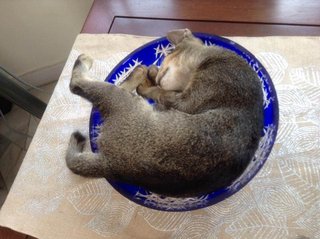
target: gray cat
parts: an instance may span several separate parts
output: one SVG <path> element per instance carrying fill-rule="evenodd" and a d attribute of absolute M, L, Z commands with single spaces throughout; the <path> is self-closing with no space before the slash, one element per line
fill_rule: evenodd
<path fill-rule="evenodd" d="M 93 106 L 98 108 L 105 119 L 98 140 L 99 153 L 83 152 L 85 138 L 79 131 L 72 134 L 66 156 L 67 165 L 74 173 L 89 177 L 102 177 L 141 186 L 153 192 L 167 196 L 184 197 L 195 196 L 217 190 L 230 185 L 246 168 L 257 149 L 263 125 L 263 96 L 260 81 L 256 74 L 245 61 L 231 51 L 215 46 L 206 46 L 187 29 L 169 32 L 167 37 L 176 48 L 164 60 L 160 68 L 141 66 L 137 67 L 120 87 L 104 82 L 98 82 L 87 77 L 86 72 L 90 69 L 92 61 L 89 57 L 82 55 L 76 60 L 69 89 L 75 94 L 79 95 L 92 102 Z M 143 97 L 157 101 L 153 107 Z M 135 88 L 140 96 L 131 93 Z"/>

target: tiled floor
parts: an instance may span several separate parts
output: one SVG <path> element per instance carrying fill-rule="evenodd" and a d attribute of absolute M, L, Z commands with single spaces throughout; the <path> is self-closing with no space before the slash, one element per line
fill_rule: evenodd
<path fill-rule="evenodd" d="M 2 175 L 2 179 L 0 178 L 0 207 L 2 205 L 19 169 L 29 145 L 36 130 L 38 124 L 40 120 L 17 106 L 14 106 L 10 113 L 5 115 L 5 121 L 0 118 L 0 134 L 1 138 L 0 145 L 0 166 L 0 176 Z M 47 85 L 40 87 L 42 91 L 36 90 L 30 90 L 31 93 L 47 103 L 49 100 L 56 84 L 56 81 Z M 15 130 L 10 129 L 8 125 L 13 129 Z"/>

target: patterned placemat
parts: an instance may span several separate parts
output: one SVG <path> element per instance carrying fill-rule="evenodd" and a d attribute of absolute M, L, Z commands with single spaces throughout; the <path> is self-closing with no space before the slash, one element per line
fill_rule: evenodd
<path fill-rule="evenodd" d="M 213 206 L 195 211 L 179 213 L 157 211 L 139 206 L 120 195 L 103 179 L 88 179 L 75 175 L 68 170 L 65 164 L 65 153 L 70 134 L 75 130 L 79 130 L 87 134 L 91 105 L 80 97 L 71 94 L 68 87 L 71 75 L 71 69 L 76 58 L 81 53 L 89 54 L 96 60 L 90 73 L 102 81 L 118 62 L 130 52 L 153 38 L 127 35 L 89 35 L 83 34 L 78 36 L 43 117 L 41 121 L 18 174 L 6 201 L 0 212 L 0 225 L 40 238 L 96 239 L 107 238 L 239 238 L 280 238 L 320 238 L 320 77 L 320 37 L 263 37 L 255 38 L 233 37 L 231 39 L 248 49 L 257 57 L 270 73 L 277 91 L 280 109 L 280 122 L 277 140 L 269 159 L 255 178 L 243 189 L 231 197 Z M 87 144 L 86 150 L 91 150 Z"/>

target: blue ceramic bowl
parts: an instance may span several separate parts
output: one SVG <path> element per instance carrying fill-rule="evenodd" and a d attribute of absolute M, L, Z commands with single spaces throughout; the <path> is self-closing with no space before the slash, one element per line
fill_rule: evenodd
<path fill-rule="evenodd" d="M 260 79 L 264 95 L 264 129 L 262 133 L 263 136 L 256 152 L 249 165 L 243 174 L 229 186 L 221 190 L 202 195 L 198 197 L 182 198 L 167 197 L 150 192 L 145 188 L 120 182 L 108 181 L 119 193 L 131 200 L 143 206 L 159 210 L 168 211 L 185 211 L 203 208 L 219 202 L 234 194 L 246 185 L 257 173 L 261 168 L 267 159 L 270 153 L 276 138 L 278 123 L 278 103 L 275 89 L 268 73 L 259 61 L 247 50 L 238 44 L 228 39 L 217 36 L 201 33 L 195 33 L 194 35 L 201 39 L 207 45 L 216 45 L 231 50 L 246 60 L 248 64 L 256 73 Z M 140 64 L 149 65 L 154 64 L 159 66 L 168 52 L 174 48 L 165 37 L 163 37 L 146 44 L 136 50 L 123 59 L 113 70 L 108 76 L 105 81 L 114 84 L 118 84 L 122 82 L 132 70 L 136 66 Z M 96 140 L 99 133 L 99 126 L 104 123 L 98 110 L 93 108 L 91 113 L 90 124 L 90 137 L 92 152 L 98 152 Z"/>

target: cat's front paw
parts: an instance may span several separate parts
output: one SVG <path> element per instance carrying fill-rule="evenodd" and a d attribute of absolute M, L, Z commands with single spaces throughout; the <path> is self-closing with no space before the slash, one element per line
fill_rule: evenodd
<path fill-rule="evenodd" d="M 137 94 L 143 97 L 147 98 L 147 95 L 148 89 L 151 87 L 145 84 L 140 84 L 136 89 Z"/>
<path fill-rule="evenodd" d="M 139 65 L 133 70 L 124 82 L 121 83 L 119 87 L 126 90 L 131 92 L 132 91 L 136 89 L 139 85 L 148 80 L 148 68 L 144 65 Z"/>
<path fill-rule="evenodd" d="M 148 68 L 144 65 L 140 65 L 134 68 L 134 69 L 131 73 L 126 80 L 126 82 L 131 81 L 141 81 L 139 80 L 147 78 L 148 72 Z"/>
<path fill-rule="evenodd" d="M 151 65 L 150 67 L 149 65 L 148 72 L 148 78 L 153 85 L 156 85 L 156 78 L 159 71 L 159 68 L 155 65 Z"/>

